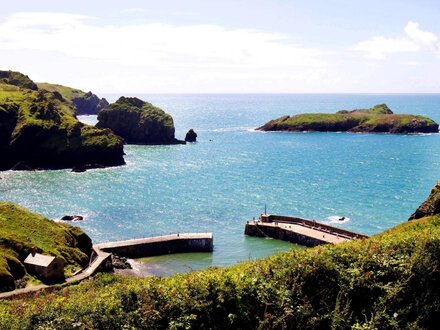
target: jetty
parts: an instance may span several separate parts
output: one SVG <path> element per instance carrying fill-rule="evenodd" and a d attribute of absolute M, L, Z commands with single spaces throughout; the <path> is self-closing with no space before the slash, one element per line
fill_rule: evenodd
<path fill-rule="evenodd" d="M 74 274 L 74 275 L 65 279 L 64 281 L 55 285 L 61 287 L 77 283 L 90 277 L 99 271 L 112 270 L 112 262 L 111 255 L 114 254 L 122 257 L 133 258 L 137 258 L 174 253 L 193 252 L 213 252 L 213 233 L 178 233 L 173 234 L 143 238 L 97 244 L 93 245 L 93 252 L 88 266 Z M 55 286 L 48 284 L 41 284 L 39 285 L 26 287 L 21 289 L 0 293 L 0 299 L 5 298 L 12 298 L 23 295 L 30 294 L 34 292 L 45 290 L 50 290 Z"/>
<path fill-rule="evenodd" d="M 247 221 L 245 228 L 245 235 L 251 236 L 272 238 L 287 241 L 308 247 L 312 247 L 323 244 L 337 244 L 360 238 L 367 238 L 368 236 L 317 222 L 313 220 L 304 219 L 296 217 L 279 215 L 261 214 L 258 220 Z"/>
<path fill-rule="evenodd" d="M 103 243 L 96 245 L 97 249 L 104 252 L 114 254 L 122 257 L 133 258 L 138 258 L 152 256 L 175 253 L 192 252 L 213 252 L 213 237 L 212 233 L 178 233 L 176 234 L 165 235 L 146 238 L 126 240 L 122 241 Z"/>

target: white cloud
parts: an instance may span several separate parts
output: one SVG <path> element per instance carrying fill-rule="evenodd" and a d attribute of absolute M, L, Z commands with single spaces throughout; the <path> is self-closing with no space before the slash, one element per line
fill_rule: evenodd
<path fill-rule="evenodd" d="M 357 43 L 353 48 L 353 50 L 365 52 L 367 57 L 373 59 L 385 59 L 388 54 L 394 53 L 411 52 L 415 52 L 419 51 L 420 47 L 412 41 L 402 38 L 398 39 L 388 38 L 381 36 L 377 37 L 374 37 L 370 40 L 365 41 Z"/>
<path fill-rule="evenodd" d="M 324 63 L 319 50 L 302 47 L 289 43 L 285 35 L 241 29 L 229 29 L 214 25 L 193 25 L 179 26 L 157 23 L 134 25 L 104 25 L 90 24 L 91 17 L 61 13 L 21 13 L 10 16 L 4 23 L 0 24 L 0 49 L 18 50 L 27 49 L 58 52 L 68 56 L 96 59 L 129 66 L 176 68 L 246 68 L 250 69 L 280 67 L 322 67 Z"/>
<path fill-rule="evenodd" d="M 409 21 L 404 29 L 406 35 L 398 38 L 393 38 L 381 36 L 377 36 L 365 41 L 359 42 L 351 48 L 356 51 L 360 51 L 365 53 L 367 58 L 381 60 L 386 59 L 389 54 L 399 53 L 419 52 L 426 49 L 439 53 L 440 45 L 438 38 L 434 33 L 421 30 L 419 24 L 415 22 Z"/>
<path fill-rule="evenodd" d="M 419 26 L 419 23 L 410 21 L 405 28 L 405 32 L 410 39 L 416 44 L 428 47 L 436 51 L 439 49 L 439 44 L 438 37 L 434 33 L 421 30 Z"/>

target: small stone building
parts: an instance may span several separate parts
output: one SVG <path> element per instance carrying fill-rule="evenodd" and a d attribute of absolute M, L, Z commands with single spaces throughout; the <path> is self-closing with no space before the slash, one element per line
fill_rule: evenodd
<path fill-rule="evenodd" d="M 26 259 L 25 258 L 24 264 L 28 273 L 32 274 L 44 281 L 56 281 L 64 279 L 64 261 L 60 258 L 52 256 L 43 255 L 38 253 L 30 253 Z"/>

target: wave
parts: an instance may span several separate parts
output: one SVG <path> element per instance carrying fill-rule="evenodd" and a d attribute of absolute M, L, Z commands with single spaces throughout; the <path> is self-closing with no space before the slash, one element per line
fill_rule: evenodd
<path fill-rule="evenodd" d="M 341 224 L 342 223 L 346 223 L 350 221 L 351 221 L 351 219 L 347 217 L 335 215 L 333 216 L 329 216 L 324 220 L 330 223 L 337 223 Z"/>
<path fill-rule="evenodd" d="M 255 128 L 251 127 L 228 127 L 224 128 L 219 128 L 211 130 L 214 132 L 228 132 L 245 131 L 255 131 Z"/>

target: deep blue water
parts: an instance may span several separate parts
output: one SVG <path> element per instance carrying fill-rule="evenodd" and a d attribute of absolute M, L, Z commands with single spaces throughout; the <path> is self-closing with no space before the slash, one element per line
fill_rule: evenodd
<path fill-rule="evenodd" d="M 281 95 L 136 95 L 162 108 L 174 116 L 177 138 L 183 138 L 188 128 L 194 128 L 199 136 L 196 144 L 169 146 L 125 146 L 127 166 L 73 173 L 68 170 L 33 172 L 0 172 L 0 199 L 14 201 L 54 219 L 67 214 L 80 214 L 86 216 L 86 220 L 78 224 L 97 242 L 176 232 L 214 232 L 215 253 L 211 256 L 184 255 L 150 258 L 161 273 L 215 265 L 225 265 L 271 254 L 276 250 L 290 247 L 286 242 L 243 237 L 244 223 L 264 210 L 265 203 L 269 213 L 289 214 L 326 221 L 333 216 L 346 216 L 349 221 L 337 225 L 366 234 L 378 233 L 406 220 L 425 198 L 440 175 L 440 135 L 406 135 L 327 133 L 268 133 L 256 132 L 251 129 L 281 115 L 305 112 L 332 112 L 342 109 L 370 107 L 379 103 L 386 103 L 396 113 L 409 113 L 427 115 L 440 123 L 440 95 Z M 97 117 L 81 117 L 83 121 L 93 123 Z M 118 96 L 106 95 L 108 99 L 113 100 Z"/>

